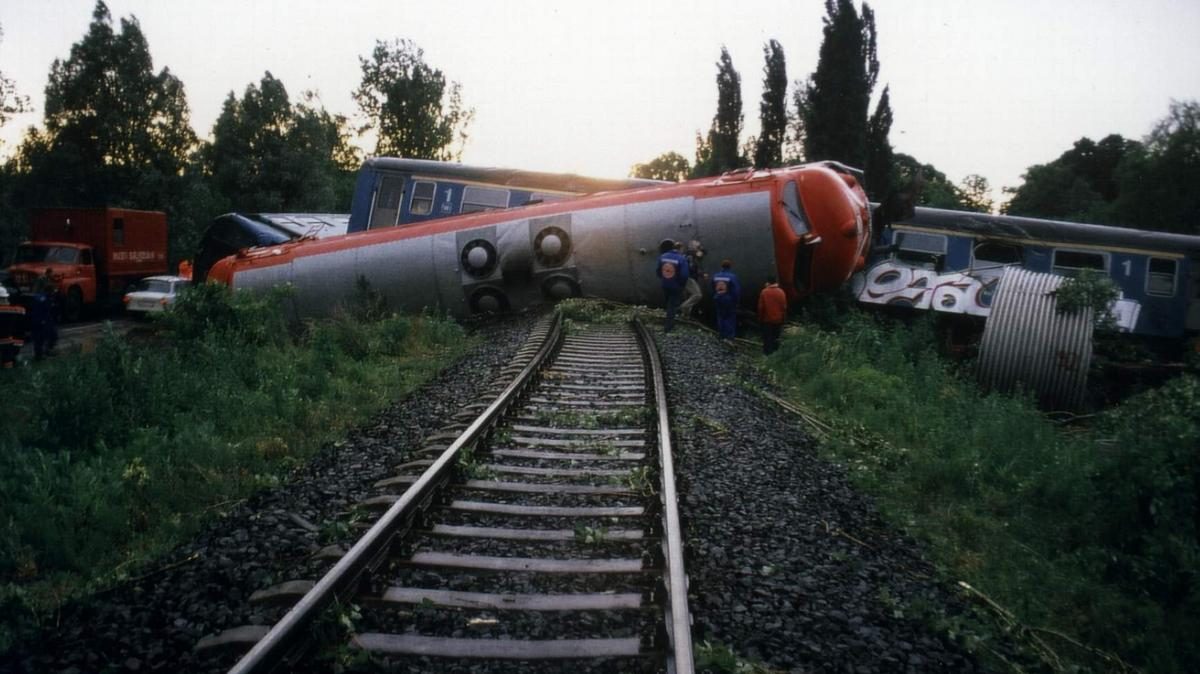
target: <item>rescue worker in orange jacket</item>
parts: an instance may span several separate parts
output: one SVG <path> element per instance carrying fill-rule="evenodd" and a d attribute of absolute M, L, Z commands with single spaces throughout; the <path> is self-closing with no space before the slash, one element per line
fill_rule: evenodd
<path fill-rule="evenodd" d="M 9 293 L 4 286 L 0 284 L 0 368 L 9 369 L 15 366 L 17 357 L 23 346 L 27 329 L 25 310 L 21 305 L 10 304 Z"/>
<path fill-rule="evenodd" d="M 768 275 L 766 284 L 758 297 L 757 314 L 763 334 L 763 355 L 769 355 L 778 349 L 782 327 L 787 315 L 787 300 L 785 292 L 780 288 L 774 275 Z"/>

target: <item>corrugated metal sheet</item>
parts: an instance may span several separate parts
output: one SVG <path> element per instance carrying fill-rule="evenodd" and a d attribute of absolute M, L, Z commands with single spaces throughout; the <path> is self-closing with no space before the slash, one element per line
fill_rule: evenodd
<path fill-rule="evenodd" d="M 977 374 L 980 384 L 986 388 L 1004 391 L 1020 389 L 1032 391 L 1045 408 L 1078 409 L 1083 403 L 1092 351 L 1093 313 L 1091 309 L 1069 314 L 1059 314 L 1056 309 L 1056 291 L 1066 279 L 1056 275 L 1032 272 L 1016 267 L 1009 267 L 1001 278 L 982 339 Z"/>

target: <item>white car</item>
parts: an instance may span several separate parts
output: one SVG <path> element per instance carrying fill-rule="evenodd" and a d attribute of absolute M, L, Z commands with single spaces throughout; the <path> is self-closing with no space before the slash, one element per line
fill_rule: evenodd
<path fill-rule="evenodd" d="M 177 276 L 152 276 L 141 280 L 133 290 L 125 294 L 123 299 L 127 312 L 145 314 L 165 311 L 176 299 L 179 293 L 190 286 L 190 280 Z"/>

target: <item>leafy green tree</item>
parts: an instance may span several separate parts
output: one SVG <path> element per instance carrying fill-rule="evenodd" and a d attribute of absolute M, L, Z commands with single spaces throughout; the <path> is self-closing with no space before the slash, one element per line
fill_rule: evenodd
<path fill-rule="evenodd" d="M 691 171 L 691 166 L 686 158 L 675 152 L 666 152 L 645 164 L 635 164 L 632 169 L 630 175 L 636 178 L 663 180 L 679 182 L 687 179 Z"/>
<path fill-rule="evenodd" d="M 931 164 L 924 164 L 910 155 L 903 153 L 895 153 L 893 163 L 895 190 L 911 195 L 912 205 L 955 210 L 988 210 L 972 206 L 969 198 L 963 188 L 955 184 Z M 985 179 L 980 178 L 983 182 L 975 181 L 976 186 L 984 188 L 982 194 L 986 196 L 988 189 Z M 981 203 L 976 206 L 985 205 Z"/>
<path fill-rule="evenodd" d="M 772 39 L 763 48 L 765 62 L 762 99 L 760 103 L 761 130 L 754 148 L 754 166 L 760 168 L 781 166 L 783 158 L 783 146 L 787 132 L 788 119 L 786 90 L 788 84 L 784 52 L 780 43 Z"/>
<path fill-rule="evenodd" d="M 360 58 L 362 81 L 353 94 L 360 110 L 367 122 L 359 128 L 359 133 L 374 132 L 377 137 L 375 154 L 447 161 L 460 159 L 475 110 L 463 107 L 460 83 L 447 81 L 442 72 L 425 63 L 422 49 L 406 39 L 390 42 L 378 41 L 370 58 Z"/>
<path fill-rule="evenodd" d="M 1098 223 L 1113 222 L 1113 206 L 1120 193 L 1117 175 L 1118 167 L 1129 153 L 1140 146 L 1135 142 L 1112 133 L 1097 143 L 1086 137 L 1075 142 L 1072 149 L 1065 152 L 1052 162 L 1030 166 L 1022 177 L 1023 183 L 1017 188 L 1005 188 L 1004 192 L 1013 195 L 1003 209 L 1008 214 Z"/>
<path fill-rule="evenodd" d="M 249 84 L 240 100 L 230 93 L 213 128 L 213 142 L 204 149 L 205 166 L 215 191 L 227 200 L 229 209 L 249 211 L 328 211 L 338 208 L 347 174 L 355 168 L 356 159 L 349 144 L 345 118 L 331 115 L 321 108 L 312 94 L 307 94 L 303 103 L 293 105 L 282 82 L 267 71 L 258 85 Z"/>
<path fill-rule="evenodd" d="M 867 164 L 868 108 L 879 70 L 876 47 L 876 33 L 873 9 L 863 2 L 861 18 L 851 0 L 826 0 L 826 13 L 818 64 L 813 74 L 803 86 L 804 93 L 796 96 L 799 122 L 798 133 L 802 135 L 806 159 L 811 162 L 830 159 L 861 167 Z"/>
<path fill-rule="evenodd" d="M 120 20 L 121 31 L 115 32 L 107 5 L 98 1 L 87 34 L 72 47 L 69 58 L 53 62 L 46 90 L 44 132 L 30 136 L 20 151 L 30 174 L 24 196 L 34 205 L 55 204 L 111 205 L 165 209 L 197 139 L 189 124 L 189 112 L 182 82 L 165 68 L 155 73 L 149 48 L 136 17 Z"/>
<path fill-rule="evenodd" d="M 734 68 L 727 49 L 722 47 L 720 59 L 717 63 L 718 108 L 706 138 L 697 138 L 696 160 L 692 172 L 692 177 L 712 176 L 747 165 L 747 161 L 738 150 L 743 121 L 740 75 Z"/>
<path fill-rule="evenodd" d="M 962 210 L 989 213 L 993 210 L 994 203 L 990 196 L 990 184 L 986 178 L 977 174 L 968 174 L 959 185 L 959 192 L 962 196 Z"/>
<path fill-rule="evenodd" d="M 17 93 L 14 83 L 0 72 L 0 127 L 7 123 L 11 115 L 26 112 L 29 108 L 28 98 Z M 0 42 L 3 38 L 3 30 L 0 26 Z"/>
<path fill-rule="evenodd" d="M 1144 146 L 1134 146 L 1125 155 L 1118 170 L 1119 195 L 1114 206 L 1116 223 L 1141 228 L 1200 235 L 1200 193 L 1196 190 L 1200 182 L 1200 101 L 1172 101 L 1168 116 L 1160 121 L 1145 140 Z"/>

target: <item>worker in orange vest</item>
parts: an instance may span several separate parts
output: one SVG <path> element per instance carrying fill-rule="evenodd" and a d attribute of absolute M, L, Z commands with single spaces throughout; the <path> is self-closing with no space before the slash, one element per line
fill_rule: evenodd
<path fill-rule="evenodd" d="M 763 355 L 769 355 L 778 349 L 782 327 L 787 315 L 787 300 L 785 292 L 780 288 L 774 275 L 768 275 L 766 284 L 758 297 L 757 314 L 763 334 Z"/>
<path fill-rule="evenodd" d="M 26 313 L 24 307 L 10 303 L 9 292 L 4 286 L 0 284 L 0 368 L 9 369 L 14 367 L 18 355 L 23 346 L 27 329 Z"/>

